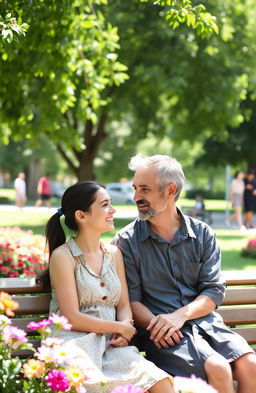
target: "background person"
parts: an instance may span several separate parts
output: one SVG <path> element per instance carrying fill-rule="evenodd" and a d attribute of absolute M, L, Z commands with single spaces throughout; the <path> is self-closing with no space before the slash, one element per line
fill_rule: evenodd
<path fill-rule="evenodd" d="M 37 199 L 35 207 L 39 207 L 41 206 L 44 201 L 49 210 L 51 206 L 51 185 L 49 177 L 49 174 L 46 174 L 46 175 L 40 178 L 37 185 L 38 201 Z"/>
<path fill-rule="evenodd" d="M 256 392 L 256 355 L 253 350 L 243 338 L 229 329 L 224 323 L 220 315 L 213 311 L 222 303 L 225 292 L 225 284 L 221 275 L 221 254 L 212 229 L 205 223 L 183 214 L 176 205 L 184 184 L 184 176 L 181 165 L 171 157 L 159 155 L 148 157 L 137 155 L 131 159 L 129 167 L 135 171 L 133 182 L 135 192 L 133 196 L 139 211 L 139 218 L 120 231 L 114 240 L 123 253 L 130 298 L 134 319 L 140 334 L 141 350 L 145 351 L 147 358 L 166 371 L 173 374 L 188 377 L 192 374 L 207 380 L 219 393 L 234 393 L 233 378 L 237 380 L 239 393 Z"/>
<path fill-rule="evenodd" d="M 194 208 L 188 211 L 187 214 L 193 217 L 195 217 L 199 214 L 205 210 L 205 206 L 202 195 L 198 194 L 195 197 L 195 204 Z"/>
<path fill-rule="evenodd" d="M 227 226 L 230 226 L 230 223 L 234 220 L 236 220 L 238 224 L 240 229 L 244 229 L 245 228 L 243 224 L 242 214 L 244 202 L 244 191 L 245 187 L 244 178 L 244 172 L 242 171 L 237 171 L 235 174 L 234 178 L 231 183 L 230 192 L 230 198 L 232 206 L 235 210 L 235 212 L 228 217 L 226 221 Z"/>
<path fill-rule="evenodd" d="M 15 196 L 16 202 L 16 206 L 21 207 L 25 204 L 27 199 L 26 194 L 26 193 L 25 172 L 20 172 L 14 182 Z"/>
<path fill-rule="evenodd" d="M 46 232 L 50 255 L 49 271 L 44 278 L 44 282 L 49 280 L 49 272 L 52 289 L 52 300 L 50 306 L 50 313 L 60 313 L 68 319 L 72 326 L 73 331 L 64 331 L 58 335 L 67 342 L 68 350 L 79 354 L 81 364 L 93 370 L 93 382 L 85 385 L 88 393 L 99 393 L 102 389 L 101 382 L 105 380 L 104 393 L 109 393 L 113 388 L 122 384 L 132 383 L 152 393 L 174 393 L 168 374 L 158 368 L 141 355 L 136 347 L 127 345 L 136 332 L 133 323 L 121 251 L 117 247 L 110 245 L 103 245 L 100 239 L 100 234 L 114 230 L 113 215 L 115 211 L 110 202 L 110 198 L 105 189 L 95 182 L 82 182 L 74 185 L 67 189 L 62 198 L 61 209 L 49 219 Z M 62 213 L 69 229 L 75 231 L 75 237 L 67 241 L 60 220 Z"/>
<path fill-rule="evenodd" d="M 256 209 L 256 184 L 255 173 L 254 169 L 249 169 L 247 172 L 246 176 L 244 179 L 244 198 L 245 220 L 245 225 L 247 229 L 249 229 L 254 228 L 252 221 L 253 217 L 253 213 Z"/>

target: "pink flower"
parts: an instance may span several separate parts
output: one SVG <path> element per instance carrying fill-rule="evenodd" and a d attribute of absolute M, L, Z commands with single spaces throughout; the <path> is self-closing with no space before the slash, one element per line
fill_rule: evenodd
<path fill-rule="evenodd" d="M 71 330 L 72 326 L 73 325 L 69 324 L 68 319 L 64 316 L 62 316 L 57 314 L 54 314 L 50 315 L 49 319 L 51 322 L 51 323 L 55 324 L 57 329 L 60 329 Z"/>
<path fill-rule="evenodd" d="M 125 384 L 127 385 L 121 385 L 111 391 L 111 393 L 143 393 L 143 390 L 140 388 L 134 385 L 130 384 Z"/>
<path fill-rule="evenodd" d="M 69 387 L 69 380 L 67 376 L 63 370 L 56 369 L 52 369 L 47 376 L 46 379 L 48 387 L 53 391 L 62 392 L 66 391 Z"/>
<path fill-rule="evenodd" d="M 27 325 L 28 329 L 33 330 L 37 330 L 42 329 L 50 325 L 51 323 L 49 319 L 43 319 L 43 320 L 39 322 L 35 322 L 33 321 L 31 322 Z"/>
<path fill-rule="evenodd" d="M 252 245 L 252 246 L 256 245 L 256 239 L 251 239 L 248 241 L 248 245 Z"/>
<path fill-rule="evenodd" d="M 13 349 L 17 349 L 19 345 L 23 343 L 28 341 L 26 337 L 26 332 L 14 326 L 8 325 L 10 326 L 6 326 L 3 331 L 3 338 L 6 343 Z"/>

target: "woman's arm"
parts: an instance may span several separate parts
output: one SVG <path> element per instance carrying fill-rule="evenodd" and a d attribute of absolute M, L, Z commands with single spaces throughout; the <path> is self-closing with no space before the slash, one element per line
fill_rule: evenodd
<path fill-rule="evenodd" d="M 99 318 L 87 315 L 80 312 L 75 278 L 74 267 L 71 258 L 64 250 L 59 248 L 54 251 L 51 257 L 50 264 L 50 274 L 52 286 L 55 290 L 57 299 L 61 314 L 67 318 L 71 324 L 73 330 L 100 333 L 100 334 L 115 333 L 120 334 L 129 340 L 135 334 L 135 329 L 129 324 L 127 322 L 109 321 Z"/>

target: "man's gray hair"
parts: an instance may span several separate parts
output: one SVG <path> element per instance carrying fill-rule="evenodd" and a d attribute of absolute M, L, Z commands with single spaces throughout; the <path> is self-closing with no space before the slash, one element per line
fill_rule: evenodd
<path fill-rule="evenodd" d="M 156 168 L 157 172 L 157 176 L 156 181 L 160 186 L 160 190 L 163 190 L 165 186 L 171 183 L 176 184 L 177 188 L 175 200 L 177 201 L 184 185 L 185 179 L 181 164 L 174 158 L 166 155 L 143 156 L 142 154 L 137 154 L 130 159 L 129 165 L 129 169 L 136 171 L 140 167 L 148 167 L 152 165 Z"/>

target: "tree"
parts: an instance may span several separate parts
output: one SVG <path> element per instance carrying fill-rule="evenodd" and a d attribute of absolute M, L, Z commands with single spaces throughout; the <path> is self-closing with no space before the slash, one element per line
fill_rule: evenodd
<path fill-rule="evenodd" d="M 243 112 L 245 120 L 236 128 L 228 128 L 226 136 L 224 138 L 219 136 L 212 136 L 206 139 L 203 146 L 203 151 L 197 159 L 197 163 L 213 167 L 216 167 L 216 164 L 224 166 L 225 165 L 232 165 L 237 168 L 241 167 L 245 169 L 256 168 L 255 146 L 256 134 L 256 115 L 255 108 L 256 106 L 255 101 L 247 100 L 240 105 Z"/>
<path fill-rule="evenodd" d="M 11 12 L 15 8 L 20 15 L 24 16 L 31 27 L 26 38 L 26 44 L 16 43 L 11 49 L 6 47 L 2 57 L 0 72 L 4 77 L 1 89 L 1 116 L 3 120 L 1 127 L 3 142 L 7 143 L 10 136 L 15 140 L 27 139 L 38 140 L 42 131 L 55 143 L 59 152 L 79 179 L 93 178 L 93 162 L 102 143 L 107 135 L 106 125 L 109 117 L 117 116 L 113 103 L 113 98 L 118 86 L 127 80 L 127 68 L 123 63 L 118 61 L 119 39 L 117 31 L 105 16 L 109 10 L 105 0 L 100 0 L 92 2 L 79 0 L 63 0 L 49 4 L 42 2 L 35 2 L 32 7 L 26 2 L 16 0 L 13 5 L 8 3 L 7 7 Z M 166 11 L 167 18 L 176 20 L 174 27 L 183 22 L 195 26 L 199 34 L 203 34 L 208 30 L 216 30 L 208 15 L 203 15 L 203 9 L 192 9 L 190 0 L 183 2 L 181 9 L 172 10 L 181 2 L 160 1 L 161 5 L 171 6 Z M 163 28 L 167 33 L 167 27 L 156 13 L 157 7 L 141 4 L 140 11 L 133 22 L 137 23 L 144 13 L 156 18 Z M 118 12 L 117 5 L 112 4 L 111 8 Z M 131 7 L 138 6 L 138 1 L 133 2 Z M 132 36 L 129 43 L 130 48 L 134 40 Z M 192 17 L 193 12 L 197 12 L 197 18 Z M 198 23 L 205 27 L 200 31 Z M 187 17 L 182 15 L 188 9 Z M 139 137 L 146 135 L 144 130 Z M 144 114 L 150 112 L 147 107 Z M 141 37 L 140 45 L 144 46 Z"/>
<path fill-rule="evenodd" d="M 13 40 L 13 39 L 17 41 L 19 37 L 23 35 L 24 36 L 29 26 L 25 23 L 22 23 L 22 19 L 20 17 L 18 20 L 14 17 L 13 17 L 11 13 L 7 13 L 4 18 L 0 13 L 0 36 L 2 40 L 1 44 L 5 43 L 6 41 L 9 45 Z"/>

